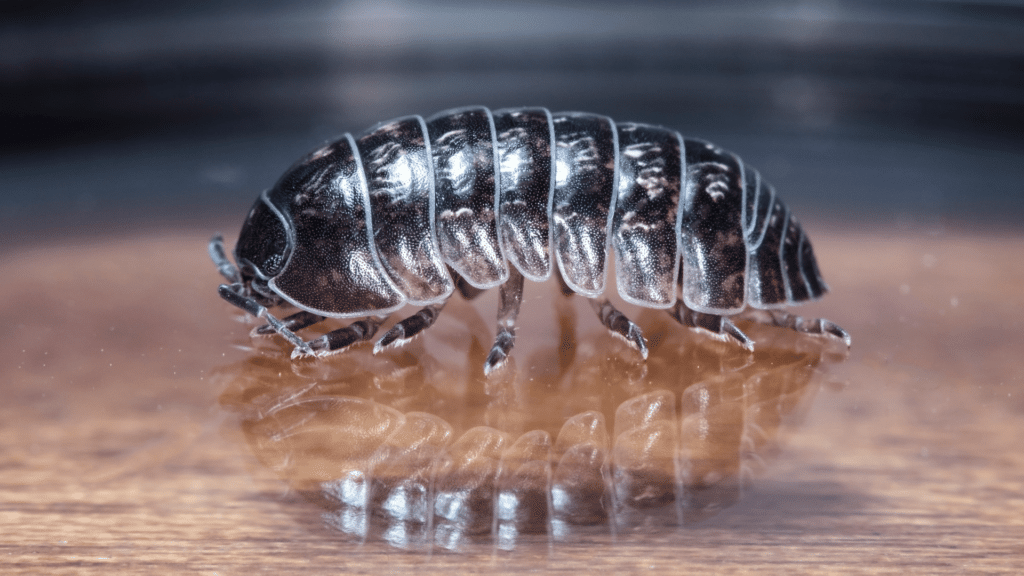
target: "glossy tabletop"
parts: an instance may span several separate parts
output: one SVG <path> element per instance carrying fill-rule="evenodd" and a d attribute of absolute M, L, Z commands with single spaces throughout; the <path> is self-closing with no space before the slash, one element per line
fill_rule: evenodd
<path fill-rule="evenodd" d="M 1024 348 L 1024 236 L 830 228 L 807 221 L 831 294 L 798 311 L 835 320 L 854 336 L 850 353 L 821 339 L 740 323 L 757 344 L 753 356 L 676 325 L 665 314 L 623 307 L 646 330 L 653 352 L 646 363 L 601 328 L 585 300 L 560 298 L 555 287 L 528 283 L 513 362 L 486 380 L 481 367 L 493 334 L 494 290 L 471 303 L 453 299 L 434 328 L 403 349 L 374 356 L 367 345 L 322 362 L 290 362 L 282 342 L 250 338 L 251 324 L 216 296 L 217 273 L 204 252 L 207 235 L 184 231 L 141 233 L 76 246 L 37 244 L 3 254 L 0 317 L 7 331 L 0 348 L 4 400 L 0 406 L 0 571 L 7 573 L 326 573 L 372 572 L 485 573 L 515 570 L 773 573 L 1010 573 L 1024 566 L 1024 395 L 1021 353 Z"/>

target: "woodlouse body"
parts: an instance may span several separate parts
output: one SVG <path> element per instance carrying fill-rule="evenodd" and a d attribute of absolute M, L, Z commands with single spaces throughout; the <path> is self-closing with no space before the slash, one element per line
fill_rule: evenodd
<path fill-rule="evenodd" d="M 647 357 L 642 331 L 603 297 L 611 248 L 615 255 L 615 284 L 623 300 L 640 306 L 667 309 L 681 324 L 705 329 L 750 348 L 753 344 L 728 319 L 742 313 L 761 321 L 850 340 L 844 330 L 824 319 L 800 319 L 779 309 L 817 298 L 826 291 L 810 243 L 794 216 L 760 174 L 733 154 L 665 128 L 641 124 L 617 124 L 608 117 L 583 113 L 552 114 L 544 108 L 490 110 L 475 106 L 441 112 L 427 119 L 415 115 L 379 124 L 357 137 L 347 134 L 295 163 L 271 190 L 264 192 L 248 215 L 235 250 L 236 266 L 227 259 L 220 236 L 210 242 L 211 255 L 229 282 L 219 289 L 223 298 L 270 323 L 255 332 L 284 335 L 296 346 L 292 356 L 325 355 L 371 337 L 389 313 L 408 303 L 425 307 L 389 330 L 374 350 L 403 343 L 431 325 L 456 287 L 468 298 L 483 289 L 501 286 L 498 335 L 484 369 L 488 372 L 502 363 L 512 348 L 524 277 L 538 282 L 556 274 L 566 292 L 589 297 L 602 322 Z M 307 343 L 293 333 L 327 317 L 364 319 Z M 288 302 L 302 311 L 281 321 L 268 314 L 266 307 Z"/>

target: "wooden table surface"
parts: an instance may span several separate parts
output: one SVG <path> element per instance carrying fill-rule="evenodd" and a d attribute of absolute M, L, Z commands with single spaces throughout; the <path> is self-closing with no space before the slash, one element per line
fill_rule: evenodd
<path fill-rule="evenodd" d="M 55 244 L 3 254 L 0 318 L 7 331 L 0 346 L 0 573 L 23 573 L 483 573 L 534 570 L 557 572 L 648 572 L 946 574 L 1019 573 L 1024 562 L 1024 237 L 818 230 L 815 248 L 833 292 L 800 312 L 834 319 L 854 336 L 847 359 L 821 352 L 814 341 L 752 326 L 751 333 L 769 349 L 750 363 L 646 312 L 637 318 L 659 342 L 646 368 L 596 326 L 584 305 L 553 302 L 542 290 L 529 293 L 511 375 L 495 385 L 474 376 L 492 333 L 493 295 L 476 304 L 453 303 L 432 333 L 402 351 L 373 358 L 365 348 L 323 364 L 303 363 L 293 372 L 276 341 L 252 343 L 235 310 L 215 297 L 218 276 L 205 255 L 205 234 L 164 232 L 73 247 Z M 415 416 L 456 437 L 485 424 L 511 442 L 533 431 L 557 444 L 564 419 L 588 410 L 605 418 L 615 464 L 659 454 L 650 442 L 634 450 L 628 443 L 622 405 L 668 393 L 669 435 L 688 486 L 677 488 L 675 505 L 633 509 L 617 500 L 611 518 L 561 531 L 467 537 L 465 546 L 415 545 L 378 531 L 348 528 L 316 488 L 351 463 L 351 449 L 380 419 L 354 419 L 322 407 L 343 398 L 411 423 Z M 741 372 L 740 397 L 718 401 L 729 410 L 694 409 L 688 389 L 725 390 Z M 703 520 L 687 514 L 695 493 L 710 503 Z M 751 388 L 774 378 L 787 383 L 782 391 Z M 707 471 L 704 493 L 694 487 L 694 469 Z M 709 423 L 717 425 L 708 438 L 693 431 Z M 726 384 L 699 383 L 695 373 Z M 729 447 L 743 459 L 722 460 Z M 733 496 L 715 500 L 717 485 Z"/>

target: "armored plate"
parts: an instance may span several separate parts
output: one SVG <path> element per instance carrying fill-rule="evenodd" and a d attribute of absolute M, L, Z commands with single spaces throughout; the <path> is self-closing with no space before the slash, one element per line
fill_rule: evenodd
<path fill-rule="evenodd" d="M 345 317 L 387 313 L 404 305 L 405 299 L 384 271 L 373 242 L 370 219 L 370 207 L 362 165 L 353 138 L 347 133 L 343 138 L 315 151 L 293 166 L 266 195 L 267 202 L 289 218 L 294 235 L 292 254 L 282 271 L 268 283 L 272 289 L 287 301 L 322 316 Z"/>
<path fill-rule="evenodd" d="M 480 106 L 446 111 L 437 114 L 426 120 L 434 164 L 435 182 L 435 227 L 439 249 L 445 261 L 474 287 L 484 289 L 495 286 L 505 281 L 509 274 L 498 230 L 498 194 L 500 173 L 495 170 L 496 140 L 493 119 L 489 110 Z"/>
<path fill-rule="evenodd" d="M 551 153 L 554 146 L 554 133 L 550 112 L 543 108 L 498 109 L 494 113 L 500 172 L 500 190 L 499 227 L 508 260 L 527 278 L 534 281 L 543 281 L 549 277 L 552 270 L 550 257 L 552 194 L 554 177 Z"/>
<path fill-rule="evenodd" d="M 555 139 L 555 183 L 552 202 L 553 241 L 556 260 L 564 280 L 573 291 L 588 297 L 596 297 L 604 293 L 607 262 L 607 247 L 614 208 L 616 185 L 616 159 L 618 155 L 618 138 L 614 122 L 608 117 L 583 113 L 561 113 L 553 115 Z"/>
<path fill-rule="evenodd" d="M 682 139 L 676 131 L 640 124 L 618 124 L 619 172 L 611 239 L 616 257 L 616 277 L 619 294 L 628 302 L 650 308 L 668 308 L 676 301 L 679 267 L 679 239 L 682 213 L 678 208 L 683 176 L 682 155 Z"/>
<path fill-rule="evenodd" d="M 818 299 L 828 291 L 828 287 L 820 273 L 810 240 L 802 230 L 801 250 L 800 248 L 801 257 L 800 260 L 803 273 L 809 292 L 809 299 Z"/>
<path fill-rule="evenodd" d="M 790 212 L 783 241 L 781 259 L 784 265 L 784 273 L 786 281 L 788 303 L 793 303 L 808 300 L 810 297 L 800 261 L 803 232 L 794 215 Z"/>
<path fill-rule="evenodd" d="M 747 214 L 751 224 L 747 233 L 746 240 L 748 253 L 753 253 L 763 241 L 775 195 L 774 188 L 764 180 L 756 170 L 746 166 L 745 173 L 748 184 L 751 179 L 749 175 L 753 174 L 758 186 L 754 189 L 755 198 L 752 208 Z M 751 189 L 748 185 L 747 194 L 751 194 Z M 748 206 L 752 205 L 748 197 Z"/>
<path fill-rule="evenodd" d="M 786 303 L 787 295 L 781 259 L 781 249 L 784 231 L 789 215 L 788 209 L 779 197 L 774 197 L 766 221 L 763 239 L 750 255 L 750 280 L 748 284 L 749 305 L 756 308 L 766 309 L 780 307 Z"/>
<path fill-rule="evenodd" d="M 706 142 L 685 138 L 686 164 L 686 189 L 683 202 L 682 253 L 684 268 L 682 291 L 685 304 L 695 311 L 719 315 L 735 314 L 742 310 L 745 300 L 747 260 L 747 253 L 743 230 L 745 204 L 742 165 L 736 156 Z"/>
<path fill-rule="evenodd" d="M 444 301 L 455 287 L 441 256 L 434 230 L 434 177 L 425 121 L 419 116 L 410 116 L 378 125 L 361 135 L 357 141 L 366 174 L 371 209 L 374 241 L 388 275 L 411 304 L 422 305 Z"/>

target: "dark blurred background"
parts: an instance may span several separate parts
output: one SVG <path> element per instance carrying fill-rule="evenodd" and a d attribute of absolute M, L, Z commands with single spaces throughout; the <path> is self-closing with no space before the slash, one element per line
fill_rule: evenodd
<path fill-rule="evenodd" d="M 667 2 L 469 2 L 211 0 L 206 2 L 107 0 L 85 2 L 8 0 L 0 3 L 0 236 L 5 247 L 43 239 L 124 233 L 153 226 L 201 227 L 242 217 L 250 202 L 299 156 L 329 138 L 397 116 L 471 104 L 492 106 L 536 105 L 603 113 L 618 119 L 664 124 L 732 149 L 770 178 L 801 218 L 825 226 L 1014 228 L 1024 213 L 1024 4 L 978 0 L 850 1 L 807 2 L 783 0 Z"/>

